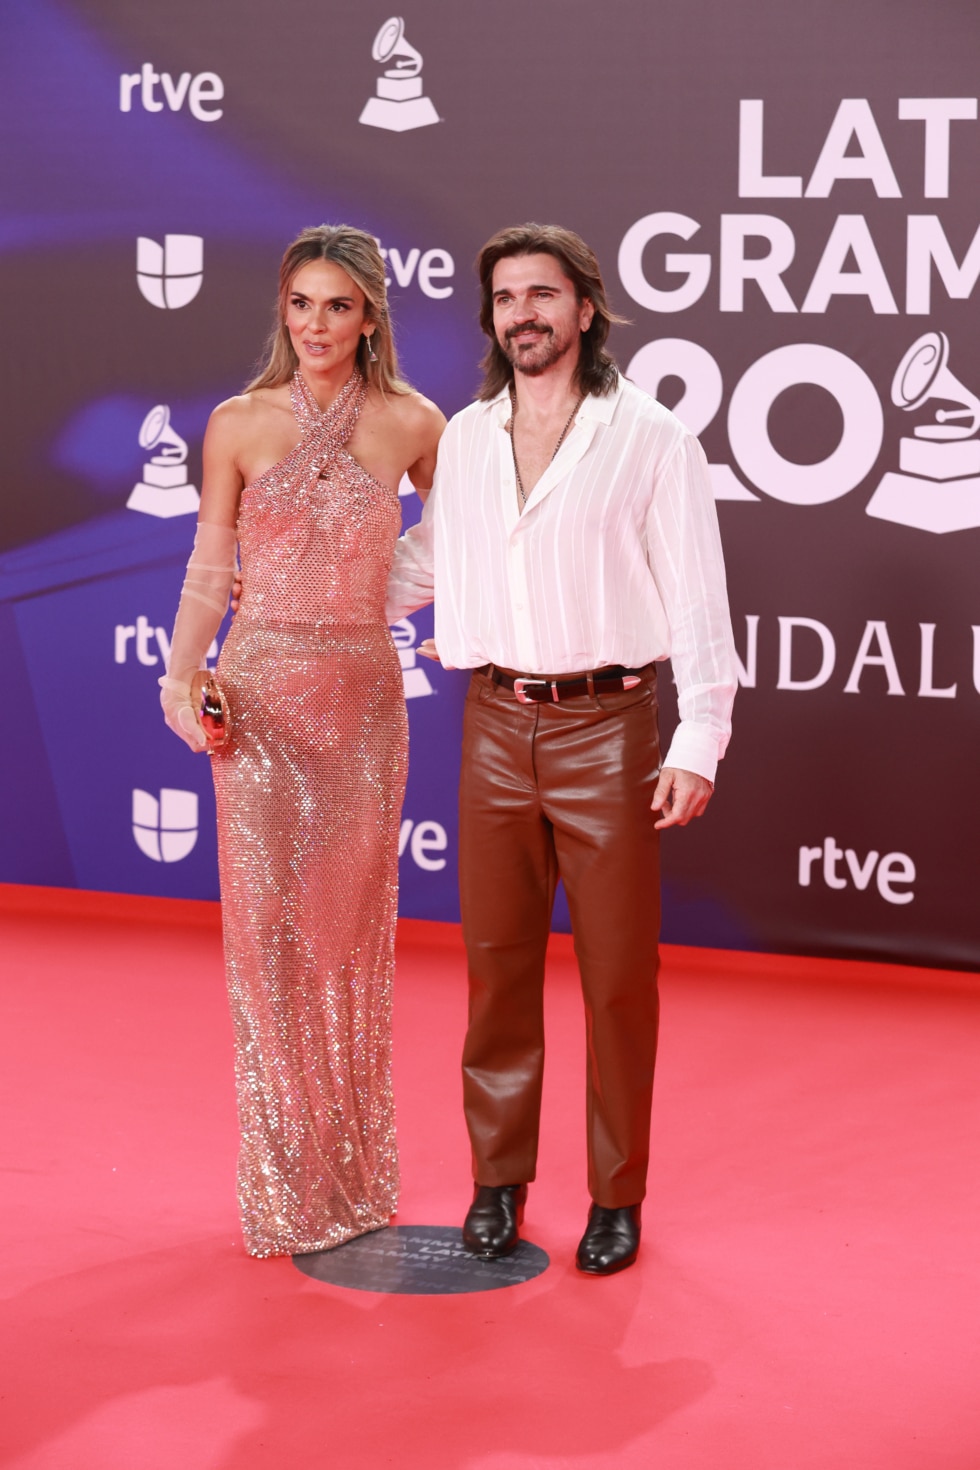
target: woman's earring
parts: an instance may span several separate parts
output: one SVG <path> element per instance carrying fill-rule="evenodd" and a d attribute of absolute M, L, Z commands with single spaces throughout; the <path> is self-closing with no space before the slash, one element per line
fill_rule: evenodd
<path fill-rule="evenodd" d="M 374 350 L 373 337 L 373 333 L 367 338 L 367 342 L 369 350 L 368 359 L 370 363 L 375 363 L 379 360 Z"/>

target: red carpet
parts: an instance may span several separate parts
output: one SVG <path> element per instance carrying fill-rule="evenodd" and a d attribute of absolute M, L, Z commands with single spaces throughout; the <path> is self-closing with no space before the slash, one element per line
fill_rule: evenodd
<path fill-rule="evenodd" d="M 418 1298 L 345 1291 L 303 1278 L 289 1261 L 253 1262 L 242 1254 L 235 1217 L 232 1064 L 216 916 L 210 906 L 95 899 L 96 918 L 81 918 L 87 897 L 1 889 L 4 1208 L 0 1217 L 4 1284 L 1 1463 L 19 1470 L 337 1470 L 530 1470 L 975 1470 L 980 1463 L 980 1181 L 977 1167 L 980 982 L 960 974 L 685 950 L 667 951 L 651 1187 L 639 1266 L 609 1281 L 581 1278 L 570 1263 L 585 1218 L 581 1009 L 566 940 L 557 940 L 549 989 L 549 1054 L 540 1178 L 531 1193 L 525 1233 L 553 1257 L 550 1270 L 526 1285 L 484 1295 Z M 405 923 L 400 952 L 395 1050 L 404 1186 L 400 1223 L 454 1224 L 467 1203 L 468 1152 L 459 1110 L 458 1052 L 465 1007 L 462 955 L 453 929 Z"/>

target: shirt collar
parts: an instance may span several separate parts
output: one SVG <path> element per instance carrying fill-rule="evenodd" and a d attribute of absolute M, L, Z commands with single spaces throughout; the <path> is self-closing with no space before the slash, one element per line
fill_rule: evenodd
<path fill-rule="evenodd" d="M 577 419 L 608 425 L 612 420 L 623 390 L 624 378 L 618 373 L 616 384 L 607 395 L 588 395 L 584 400 L 578 412 Z M 510 417 L 511 409 L 509 387 L 505 387 L 501 392 L 488 402 L 487 409 L 493 414 L 494 422 L 501 427 L 505 426 Z"/>

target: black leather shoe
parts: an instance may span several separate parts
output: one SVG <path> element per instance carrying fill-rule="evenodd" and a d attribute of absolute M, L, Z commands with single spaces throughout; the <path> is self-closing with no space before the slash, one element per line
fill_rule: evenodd
<path fill-rule="evenodd" d="M 593 1203 L 590 1209 L 588 1225 L 576 1252 L 576 1265 L 578 1269 L 589 1274 L 608 1275 L 624 1270 L 636 1261 L 640 1244 L 641 1226 L 641 1208 L 639 1204 L 621 1208 L 604 1208 Z"/>
<path fill-rule="evenodd" d="M 473 1254 L 489 1259 L 509 1255 L 519 1244 L 519 1227 L 522 1222 L 527 1194 L 527 1184 L 506 1186 L 474 1186 L 474 1198 L 463 1224 L 462 1237 L 465 1248 Z"/>

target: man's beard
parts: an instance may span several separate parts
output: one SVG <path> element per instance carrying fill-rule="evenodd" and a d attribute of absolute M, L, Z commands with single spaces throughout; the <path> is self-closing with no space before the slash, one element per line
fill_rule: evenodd
<path fill-rule="evenodd" d="M 524 328 L 512 328 L 505 336 L 502 351 L 515 370 L 528 377 L 542 375 L 565 355 L 572 344 L 572 337 L 564 338 L 556 336 L 552 328 Z M 519 332 L 530 330 L 539 331 L 543 342 L 516 348 L 511 338 Z"/>

